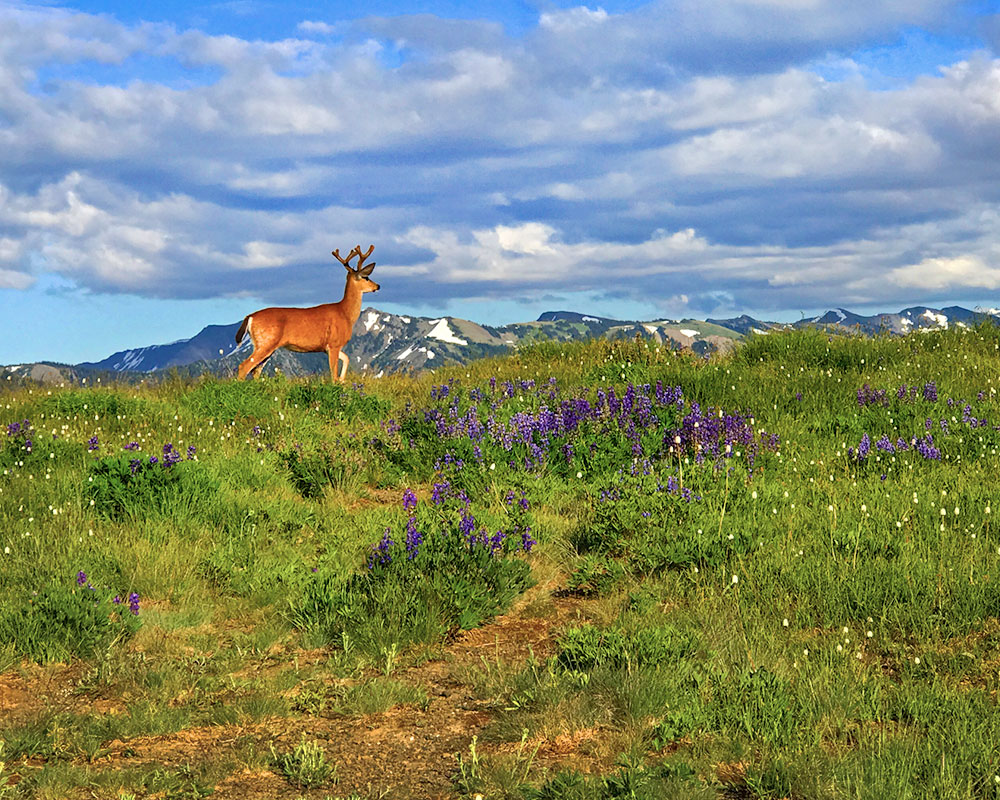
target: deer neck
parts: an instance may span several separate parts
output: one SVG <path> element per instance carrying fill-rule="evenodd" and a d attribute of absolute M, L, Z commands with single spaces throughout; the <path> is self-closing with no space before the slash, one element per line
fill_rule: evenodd
<path fill-rule="evenodd" d="M 345 316 L 352 326 L 359 319 L 362 303 L 362 292 L 358 281 L 352 280 L 351 276 L 348 276 L 345 288 L 344 296 L 340 303 L 341 308 Z"/>

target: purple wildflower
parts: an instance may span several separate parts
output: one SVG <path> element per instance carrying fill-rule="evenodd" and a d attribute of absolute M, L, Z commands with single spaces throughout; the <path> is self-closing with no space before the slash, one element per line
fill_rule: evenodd
<path fill-rule="evenodd" d="M 402 500 L 404 510 L 409 510 L 415 508 L 417 505 L 417 499 L 415 493 L 410 489 L 405 489 Z"/>

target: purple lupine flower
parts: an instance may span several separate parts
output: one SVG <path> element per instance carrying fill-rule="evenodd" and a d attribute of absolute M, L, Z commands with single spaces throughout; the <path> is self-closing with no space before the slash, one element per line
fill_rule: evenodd
<path fill-rule="evenodd" d="M 432 502 L 435 506 L 439 506 L 444 503 L 445 499 L 450 496 L 450 484 L 447 480 L 442 482 L 434 484 L 432 492 Z"/>
<path fill-rule="evenodd" d="M 932 382 L 929 382 L 924 385 L 923 392 L 923 399 L 930 402 L 936 402 L 938 398 L 936 383 Z"/>
<path fill-rule="evenodd" d="M 926 434 L 924 438 L 915 440 L 914 447 L 922 457 L 928 460 L 941 460 L 941 451 L 934 445 L 932 434 Z"/>
<path fill-rule="evenodd" d="M 463 535 L 467 541 L 471 542 L 474 536 L 475 526 L 475 518 L 469 511 L 467 506 L 462 512 L 461 520 L 459 524 L 459 530 Z"/>
<path fill-rule="evenodd" d="M 76 582 L 78 586 L 84 586 L 88 581 L 87 575 L 82 570 L 77 573 L 76 578 Z"/>
<path fill-rule="evenodd" d="M 871 443 L 869 435 L 866 432 L 862 437 L 857 450 L 857 456 L 859 460 L 865 460 L 868 456 L 870 451 Z"/>
<path fill-rule="evenodd" d="M 404 510 L 409 510 L 415 508 L 417 505 L 417 499 L 415 493 L 410 489 L 405 489 L 402 500 Z"/>
<path fill-rule="evenodd" d="M 370 571 L 376 564 L 386 565 L 392 562 L 390 550 L 394 543 L 390 536 L 390 528 L 386 527 L 382 538 L 380 542 L 372 547 L 372 551 L 369 557 L 367 566 Z"/>
<path fill-rule="evenodd" d="M 415 517 L 411 515 L 408 520 L 406 529 L 407 533 L 405 546 L 408 554 L 408 560 L 414 559 L 419 552 L 419 548 L 423 540 L 423 534 L 417 529 Z"/>
<path fill-rule="evenodd" d="M 195 460 L 197 450 L 194 444 L 188 446 L 187 451 L 187 460 Z"/>
<path fill-rule="evenodd" d="M 140 449 L 140 444 L 136 441 L 131 441 L 122 447 L 123 449 L 129 451 L 135 451 Z"/>
<path fill-rule="evenodd" d="M 91 452 L 98 450 L 99 448 L 98 436 L 94 434 L 88 441 L 88 451 Z"/>
<path fill-rule="evenodd" d="M 140 598 L 137 592 L 131 592 L 128 597 L 130 611 L 133 615 L 138 616 L 140 612 Z"/>
<path fill-rule="evenodd" d="M 530 553 L 533 546 L 537 543 L 531 535 L 531 531 L 530 527 L 527 527 L 521 531 L 521 544 L 522 548 L 525 553 Z"/>
<path fill-rule="evenodd" d="M 150 456 L 149 458 L 149 462 L 147 462 L 151 465 L 155 465 L 159 463 L 159 461 L 156 456 Z"/>
<path fill-rule="evenodd" d="M 173 447 L 172 443 L 168 443 L 163 446 L 163 460 L 162 465 L 165 467 L 170 467 L 177 463 L 181 460 L 181 456 Z"/>
<path fill-rule="evenodd" d="M 135 475 L 137 471 L 141 468 L 142 463 L 140 459 L 131 459 L 129 463 L 130 467 L 130 471 L 132 475 Z"/>

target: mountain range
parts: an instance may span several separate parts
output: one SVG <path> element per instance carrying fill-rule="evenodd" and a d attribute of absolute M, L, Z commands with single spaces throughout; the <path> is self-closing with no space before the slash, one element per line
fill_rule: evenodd
<path fill-rule="evenodd" d="M 775 329 L 815 326 L 843 332 L 907 334 L 912 331 L 972 326 L 984 318 L 1000 323 L 1000 309 L 971 310 L 956 306 L 938 309 L 918 305 L 898 312 L 864 316 L 840 308 L 792 323 L 765 322 L 745 315 L 727 319 L 626 321 L 566 311 L 544 312 L 537 320 L 492 327 L 453 317 L 431 318 L 390 314 L 374 308 L 363 309 L 346 350 L 352 363 L 347 377 L 427 369 L 504 353 L 524 343 L 545 339 L 561 341 L 594 338 L 631 339 L 639 337 L 673 349 L 687 349 L 700 353 L 725 352 L 746 335 L 764 335 Z M 234 341 L 239 322 L 226 325 L 209 325 L 191 338 L 116 352 L 100 361 L 70 365 L 47 362 L 0 367 L 0 379 L 24 379 L 43 382 L 72 381 L 100 377 L 136 380 L 163 373 L 234 375 L 238 364 L 253 351 L 248 337 L 240 345 Z M 265 370 L 295 376 L 329 372 L 325 353 L 294 353 L 280 349 L 269 361 Z"/>

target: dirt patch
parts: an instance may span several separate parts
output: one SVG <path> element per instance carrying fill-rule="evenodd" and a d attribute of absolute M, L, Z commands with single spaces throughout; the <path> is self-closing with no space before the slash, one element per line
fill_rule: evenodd
<path fill-rule="evenodd" d="M 70 706 L 72 695 L 84 671 L 84 667 L 79 664 L 59 664 L 43 666 L 26 663 L 19 668 L 0 675 L 0 719 L 6 724 L 17 724 L 47 709 L 61 709 Z"/>
<path fill-rule="evenodd" d="M 485 626 L 458 634 L 440 650 L 441 657 L 395 672 L 392 677 L 423 689 L 429 699 L 424 707 L 402 705 L 385 712 L 356 717 L 310 716 L 271 718 L 251 725 L 219 725 L 190 728 L 171 734 L 111 741 L 95 767 L 111 770 L 139 766 L 170 768 L 228 761 L 238 766 L 215 786 L 213 797 L 243 799 L 348 796 L 408 800 L 436 800 L 455 797 L 452 781 L 458 767 L 457 755 L 468 757 L 470 742 L 493 720 L 487 703 L 476 699 L 470 686 L 462 681 L 463 668 L 483 663 L 523 664 L 531 655 L 543 659 L 554 650 L 553 630 L 569 617 L 576 600 L 566 598 L 546 602 L 545 617 L 531 615 L 531 604 L 548 593 L 537 586 L 510 613 Z M 0 677 L 0 713 L 6 721 L 14 714 L 26 719 L 61 700 L 63 705 L 72 701 L 72 692 L 84 671 L 82 666 L 56 669 L 26 668 Z M 309 791 L 290 784 L 269 759 L 272 747 L 279 753 L 289 752 L 303 739 L 317 741 L 337 768 L 338 783 Z M 543 745 L 546 757 L 571 756 L 586 735 Z M 300 662 L 318 663 L 326 657 L 325 651 L 295 651 Z"/>

